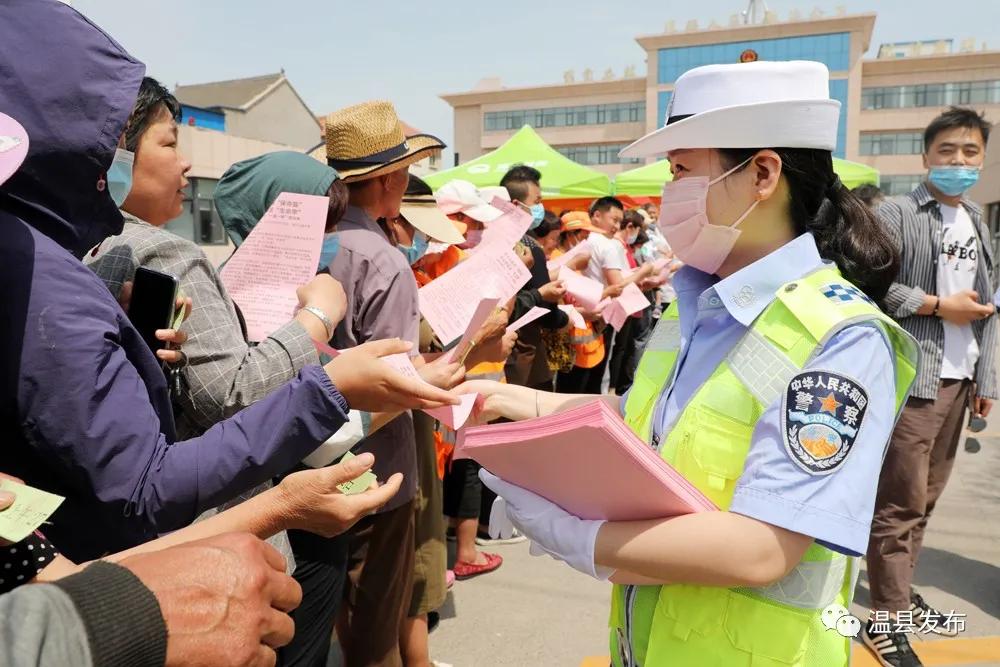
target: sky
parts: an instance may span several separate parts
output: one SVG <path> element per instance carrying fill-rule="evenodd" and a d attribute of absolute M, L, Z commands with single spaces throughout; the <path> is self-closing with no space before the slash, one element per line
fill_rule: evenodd
<path fill-rule="evenodd" d="M 72 5 L 98 24 L 147 65 L 147 73 L 169 87 L 262 75 L 281 70 L 315 113 L 322 114 L 369 99 L 391 99 L 403 121 L 450 142 L 452 137 L 452 109 L 438 95 L 472 89 L 482 77 L 499 77 L 506 86 L 561 84 L 565 70 L 574 70 L 579 81 L 586 67 L 598 78 L 610 67 L 619 78 L 627 65 L 635 66 L 637 75 L 645 74 L 645 54 L 635 41 L 635 36 L 662 33 L 669 19 L 681 30 L 693 18 L 704 28 L 713 20 L 725 27 L 731 15 L 746 8 L 747 0 L 699 0 L 692 2 L 653 0 L 504 0 L 490 3 L 473 0 L 369 0 L 365 2 L 338 0 L 177 0 L 72 0 Z M 878 12 L 868 57 L 873 57 L 880 43 L 953 38 L 956 47 L 966 37 L 1000 50 L 1000 39 L 992 39 L 992 28 L 1000 24 L 1000 3 L 995 0 L 802 0 L 773 0 L 765 4 L 784 21 L 794 9 L 806 18 L 816 6 L 831 17 L 841 5 L 850 13 Z"/>

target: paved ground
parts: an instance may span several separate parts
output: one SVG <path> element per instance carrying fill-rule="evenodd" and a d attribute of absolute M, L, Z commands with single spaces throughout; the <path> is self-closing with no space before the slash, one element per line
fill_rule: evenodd
<path fill-rule="evenodd" d="M 496 573 L 457 583 L 443 613 L 441 625 L 431 636 L 432 658 L 459 667 L 544 665 L 549 666 L 606 665 L 609 588 L 547 558 L 530 558 L 525 544 L 496 548 L 506 561 Z M 1000 665 L 1000 589 L 1000 417 L 981 439 L 983 449 L 974 455 L 960 450 L 958 465 L 928 531 L 924 553 L 916 574 L 916 585 L 941 611 L 952 610 L 968 614 L 966 631 L 959 640 L 928 639 L 914 643 L 928 665 Z M 867 617 L 868 592 L 866 575 L 862 572 L 853 613 Z M 875 664 L 860 647 L 854 667 Z"/>

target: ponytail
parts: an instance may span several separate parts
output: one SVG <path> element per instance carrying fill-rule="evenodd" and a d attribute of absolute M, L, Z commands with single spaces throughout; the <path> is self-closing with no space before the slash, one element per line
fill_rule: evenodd
<path fill-rule="evenodd" d="M 782 172 L 789 184 L 789 208 L 792 221 L 797 233 L 811 232 L 821 257 L 834 262 L 846 279 L 855 285 L 874 301 L 881 302 L 896 277 L 899 264 L 899 254 L 880 221 L 870 209 L 844 186 L 833 170 L 831 152 L 815 149 L 773 148 L 782 160 Z M 719 149 L 727 169 L 748 159 L 761 149 Z"/>

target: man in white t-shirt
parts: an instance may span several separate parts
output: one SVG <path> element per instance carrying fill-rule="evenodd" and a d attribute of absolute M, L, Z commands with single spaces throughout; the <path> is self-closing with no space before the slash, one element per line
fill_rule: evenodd
<path fill-rule="evenodd" d="M 611 287 L 623 281 L 623 271 L 629 267 L 624 247 L 614 236 L 620 229 L 624 214 L 624 207 L 618 199 L 609 196 L 596 199 L 590 206 L 591 224 L 602 233 L 591 232 L 588 239 L 591 250 L 591 258 L 583 275 Z"/>
<path fill-rule="evenodd" d="M 976 232 L 969 214 L 961 203 L 956 206 L 939 203 L 942 219 L 941 247 L 937 265 L 938 296 L 950 296 L 974 290 L 979 252 L 979 245 Z M 974 380 L 975 367 L 979 357 L 979 347 L 970 324 L 958 324 L 943 319 L 944 343 L 940 378 L 945 379 Z"/>
<path fill-rule="evenodd" d="M 945 636 L 957 634 L 955 626 L 931 621 L 943 617 L 910 587 L 928 520 L 951 474 L 968 405 L 978 415 L 985 418 L 998 394 L 995 367 L 998 333 L 994 305 L 989 302 L 993 287 L 990 234 L 983 222 L 982 209 L 963 195 L 976 181 L 983 163 L 990 125 L 972 109 L 952 107 L 933 121 L 924 132 L 924 162 L 929 178 L 911 193 L 886 200 L 877 211 L 900 250 L 900 270 L 884 301 L 884 309 L 920 343 L 921 359 L 916 381 L 889 443 L 881 473 L 867 557 L 873 611 L 899 619 L 900 614 Z M 903 632 L 893 631 L 894 624 L 868 622 L 861 638 L 886 666 L 917 667 L 921 664 Z"/>

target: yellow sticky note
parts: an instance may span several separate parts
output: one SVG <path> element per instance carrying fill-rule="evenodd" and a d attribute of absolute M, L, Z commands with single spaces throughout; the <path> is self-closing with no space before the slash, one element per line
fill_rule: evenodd
<path fill-rule="evenodd" d="M 353 495 L 366 491 L 377 479 L 370 469 L 358 477 L 352 480 L 337 485 L 337 487 L 344 495 Z M 348 452 L 342 457 L 341 462 L 345 462 L 355 457 L 354 453 Z"/>
<path fill-rule="evenodd" d="M 63 497 L 6 479 L 0 479 L 0 490 L 15 494 L 14 504 L 4 510 L 0 510 L 0 538 L 13 543 L 19 542 L 29 535 L 51 516 L 63 501 Z"/>

